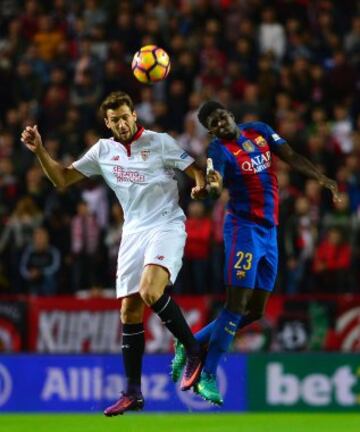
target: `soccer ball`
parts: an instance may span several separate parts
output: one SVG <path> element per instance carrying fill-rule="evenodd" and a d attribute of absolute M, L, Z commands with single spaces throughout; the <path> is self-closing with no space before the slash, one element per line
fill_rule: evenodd
<path fill-rule="evenodd" d="M 136 78 L 142 83 L 149 84 L 164 80 L 167 76 L 170 70 L 170 59 L 168 54 L 161 48 L 155 45 L 146 45 L 136 52 L 132 61 L 132 70 Z"/>

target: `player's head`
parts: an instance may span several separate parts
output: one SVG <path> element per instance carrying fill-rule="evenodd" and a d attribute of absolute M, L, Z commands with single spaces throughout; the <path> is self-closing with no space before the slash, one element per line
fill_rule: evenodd
<path fill-rule="evenodd" d="M 222 105 L 215 101 L 206 101 L 201 107 L 198 113 L 198 118 L 202 125 L 211 133 L 219 138 L 233 138 L 236 134 L 237 126 L 235 122 L 233 114 L 229 111 Z"/>
<path fill-rule="evenodd" d="M 122 142 L 127 142 L 131 140 L 137 129 L 137 123 L 136 125 L 137 118 L 132 99 L 127 93 L 120 91 L 112 92 L 102 103 L 100 107 L 101 114 L 103 115 L 106 127 L 110 129 L 114 135 L 115 138 Z"/>

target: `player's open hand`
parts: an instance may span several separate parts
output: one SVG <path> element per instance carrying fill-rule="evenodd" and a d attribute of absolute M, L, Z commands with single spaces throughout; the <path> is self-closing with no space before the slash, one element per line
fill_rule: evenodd
<path fill-rule="evenodd" d="M 336 202 L 340 202 L 341 200 L 341 198 L 339 194 L 338 187 L 336 181 L 333 180 L 325 176 L 324 177 L 319 180 L 321 181 L 319 181 L 322 186 L 330 190 L 332 194 L 333 201 Z"/>
<path fill-rule="evenodd" d="M 41 136 L 38 130 L 37 125 L 33 126 L 27 126 L 23 131 L 21 135 L 21 140 L 25 145 L 28 149 L 34 153 L 36 153 L 41 150 L 42 146 L 42 141 Z"/>

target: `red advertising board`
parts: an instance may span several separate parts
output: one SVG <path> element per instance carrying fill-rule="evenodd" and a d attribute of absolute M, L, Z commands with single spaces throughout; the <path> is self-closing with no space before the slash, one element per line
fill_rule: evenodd
<path fill-rule="evenodd" d="M 76 353 L 93 352 L 100 353 L 105 352 L 112 353 L 121 351 L 121 326 L 119 317 L 120 301 L 113 299 L 100 298 L 88 299 L 79 299 L 68 297 L 56 297 L 52 298 L 31 298 L 29 305 L 29 347 L 31 351 L 53 353 Z M 172 338 L 157 316 L 147 309 L 144 318 L 147 352 L 170 352 L 172 343 Z M 194 332 L 198 330 L 207 322 L 208 308 L 208 301 L 206 297 L 182 297 L 177 300 L 184 312 L 186 318 Z"/>
<path fill-rule="evenodd" d="M 21 297 L 21 299 L 4 299 L 0 301 L 0 352 L 30 351 L 52 353 L 116 353 L 121 351 L 121 326 L 119 317 L 120 301 L 114 299 L 102 298 L 80 299 L 72 297 L 57 297 L 51 298 Z M 300 295 L 294 296 L 274 295 L 270 299 L 263 319 L 239 331 L 234 344 L 234 350 L 248 352 L 271 351 L 329 351 L 360 352 L 360 295 L 348 295 L 338 296 L 324 295 L 320 296 Z M 215 310 L 222 306 L 222 300 L 209 296 L 180 296 L 175 299 L 183 310 L 186 318 L 194 333 L 207 323 Z M 150 353 L 171 351 L 173 339 L 158 317 L 147 307 L 144 318 L 146 341 L 146 351 Z"/>

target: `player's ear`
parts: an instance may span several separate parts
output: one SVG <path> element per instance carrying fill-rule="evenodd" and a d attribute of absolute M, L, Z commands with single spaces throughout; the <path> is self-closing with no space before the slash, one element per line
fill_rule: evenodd
<path fill-rule="evenodd" d="M 109 119 L 108 121 L 107 117 L 105 117 L 104 120 L 105 124 L 108 129 L 110 129 Z"/>

